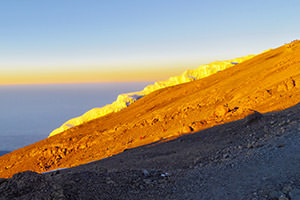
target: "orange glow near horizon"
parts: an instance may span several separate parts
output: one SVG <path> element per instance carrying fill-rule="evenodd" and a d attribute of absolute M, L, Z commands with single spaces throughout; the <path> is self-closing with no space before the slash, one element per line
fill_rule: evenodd
<path fill-rule="evenodd" d="M 126 70 L 122 69 L 118 70 L 113 69 L 113 70 L 108 69 L 106 70 L 93 70 L 63 71 L 52 71 L 44 72 L 38 71 L 34 72 L 30 71 L 21 71 L 14 73 L 0 73 L 0 85 L 12 85 L 35 84 L 58 84 L 81 83 L 90 83 L 113 82 L 127 82 L 158 81 L 165 80 L 172 76 L 180 75 L 186 69 L 182 67 L 174 67 L 172 68 L 164 68 L 160 69 L 156 68 L 150 69 L 132 69 Z"/>

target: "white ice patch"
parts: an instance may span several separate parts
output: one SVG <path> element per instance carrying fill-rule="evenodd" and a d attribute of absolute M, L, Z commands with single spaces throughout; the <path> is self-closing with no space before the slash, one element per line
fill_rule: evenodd
<path fill-rule="evenodd" d="M 254 57 L 252 54 L 248 56 L 242 57 L 227 61 L 219 61 L 211 63 L 206 65 L 202 65 L 197 68 L 193 70 L 189 70 L 185 71 L 181 76 L 172 77 L 165 81 L 156 82 L 152 85 L 148 85 L 141 91 L 125 94 L 121 94 L 118 96 L 116 101 L 111 104 L 105 106 L 101 108 L 95 108 L 87 112 L 81 116 L 74 118 L 66 122 L 60 127 L 54 130 L 49 136 L 50 137 L 54 135 L 58 134 L 70 128 L 81 124 L 86 122 L 103 116 L 113 112 L 117 112 L 127 107 L 142 97 L 155 91 L 163 88 L 176 85 L 193 81 L 201 79 L 228 68 Z"/>

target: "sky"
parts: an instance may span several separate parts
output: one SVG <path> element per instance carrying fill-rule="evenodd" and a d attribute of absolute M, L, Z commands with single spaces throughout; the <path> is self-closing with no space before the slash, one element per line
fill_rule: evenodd
<path fill-rule="evenodd" d="M 185 69 L 193 69 L 200 65 L 214 61 L 230 59 L 251 54 L 257 54 L 265 50 L 277 47 L 299 38 L 300 4 L 299 0 L 211 0 L 53 0 L 49 1 L 33 0 L 0 0 L 0 84 L 26 84 L 110 82 L 145 81 L 164 80 L 171 76 L 180 75 Z"/>

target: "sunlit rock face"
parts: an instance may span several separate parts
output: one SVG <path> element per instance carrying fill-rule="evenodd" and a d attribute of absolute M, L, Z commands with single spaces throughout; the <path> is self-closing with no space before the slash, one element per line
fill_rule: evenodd
<path fill-rule="evenodd" d="M 168 80 L 156 82 L 152 85 L 148 85 L 141 91 L 130 93 L 125 94 L 121 94 L 118 96 L 116 101 L 111 104 L 105 106 L 100 108 L 95 108 L 90 110 L 81 116 L 71 119 L 63 124 L 62 126 L 54 130 L 49 136 L 50 137 L 60 133 L 70 128 L 81 124 L 86 122 L 106 115 L 113 112 L 117 112 L 127 107 L 134 102 L 140 98 L 157 90 L 167 87 L 189 82 L 203 78 L 236 65 L 237 64 L 245 61 L 250 59 L 255 56 L 253 55 L 246 56 L 226 61 L 218 61 L 210 63 L 211 64 L 202 65 L 195 69 L 185 71 L 182 75 L 169 78 Z"/>

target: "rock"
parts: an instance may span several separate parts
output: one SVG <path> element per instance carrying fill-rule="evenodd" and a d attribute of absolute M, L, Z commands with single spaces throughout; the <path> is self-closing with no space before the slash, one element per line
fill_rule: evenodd
<path fill-rule="evenodd" d="M 192 122 L 190 126 L 191 126 L 194 131 L 197 131 L 200 130 L 203 126 L 205 124 L 199 121 L 195 121 L 197 122 Z"/>
<path fill-rule="evenodd" d="M 295 188 L 293 189 L 289 192 L 290 199 L 293 200 L 300 200 L 300 189 Z"/>
<path fill-rule="evenodd" d="M 54 191 L 52 194 L 52 196 L 56 199 L 60 200 L 60 199 L 64 200 L 62 199 L 66 199 L 64 194 L 63 191 L 64 190 L 60 190 L 58 191 Z"/>
<path fill-rule="evenodd" d="M 107 179 L 106 184 L 114 184 L 116 183 L 112 180 L 108 180 Z"/>
<path fill-rule="evenodd" d="M 189 133 L 193 131 L 192 127 L 188 126 L 184 126 L 182 129 L 182 133 Z"/>
<path fill-rule="evenodd" d="M 31 196 L 27 196 L 27 198 L 24 197 L 29 194 L 29 193 L 34 194 L 34 193 L 47 190 L 47 189 L 51 187 L 45 181 L 45 176 L 42 175 L 35 172 L 29 171 L 24 171 L 26 172 L 21 172 L 13 175 L 13 177 L 9 179 L 5 179 L 5 182 L 1 182 L 4 184 L 1 184 L 0 189 L 0 199 L 33 199 L 28 197 L 33 197 Z M 40 199 L 38 198 L 34 198 L 35 199 Z M 59 198 L 54 198 L 57 199 Z"/>
<path fill-rule="evenodd" d="M 143 169 L 142 172 L 144 176 L 150 176 L 150 173 L 145 169 Z"/>
<path fill-rule="evenodd" d="M 293 89 L 296 85 L 295 79 L 294 81 L 291 77 L 290 79 L 286 80 L 286 84 L 287 90 L 289 90 Z"/>
<path fill-rule="evenodd" d="M 228 112 L 228 108 L 223 106 L 218 106 L 215 111 L 215 115 L 218 116 L 223 116 Z"/>
<path fill-rule="evenodd" d="M 245 120 L 244 124 L 247 125 L 248 125 L 256 121 L 260 120 L 263 116 L 262 114 L 257 111 L 253 110 L 253 113 L 249 115 L 245 118 Z"/>
<path fill-rule="evenodd" d="M 278 199 L 278 198 L 280 195 L 281 194 L 277 191 L 271 191 L 269 195 L 270 199 Z"/>
<path fill-rule="evenodd" d="M 144 183 L 149 184 L 151 184 L 152 181 L 149 179 L 144 179 L 144 181 L 143 179 Z"/>
<path fill-rule="evenodd" d="M 284 186 L 282 190 L 284 193 L 288 194 L 292 189 L 292 187 L 288 185 L 289 186 Z"/>
<path fill-rule="evenodd" d="M 166 173 L 162 173 L 161 175 L 162 177 L 166 177 L 170 175 L 167 171 Z M 189 165 L 189 168 L 193 168 L 192 164 L 190 167 Z"/>
<path fill-rule="evenodd" d="M 223 155 L 223 157 L 224 159 L 229 158 L 229 153 L 228 155 L 227 153 Z"/>
<path fill-rule="evenodd" d="M 282 126 L 286 124 L 287 122 L 283 120 L 283 121 L 278 124 L 278 126 Z"/>
<path fill-rule="evenodd" d="M 281 148 L 285 146 L 285 144 L 281 143 L 277 145 L 277 148 Z"/>
<path fill-rule="evenodd" d="M 285 195 L 281 195 L 278 199 L 279 200 L 289 200 Z"/>

